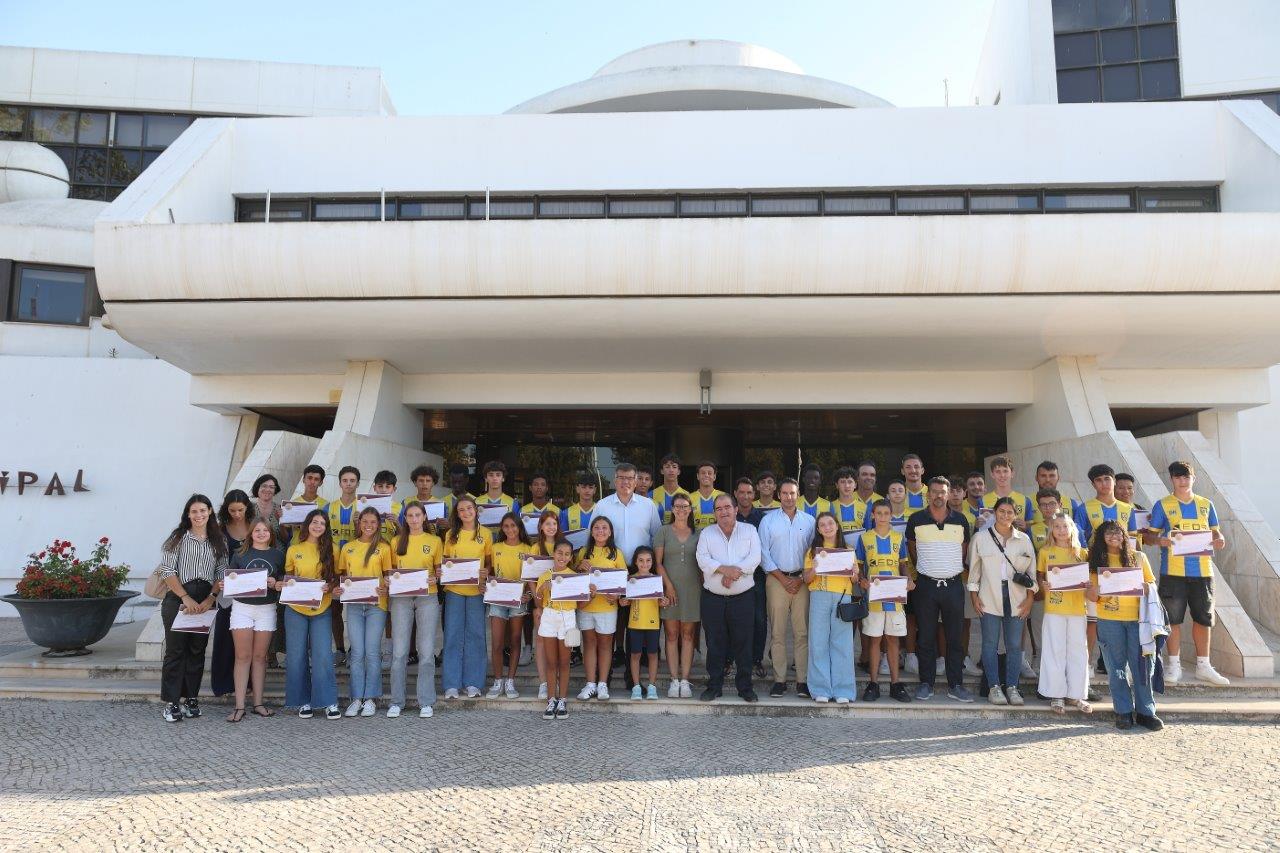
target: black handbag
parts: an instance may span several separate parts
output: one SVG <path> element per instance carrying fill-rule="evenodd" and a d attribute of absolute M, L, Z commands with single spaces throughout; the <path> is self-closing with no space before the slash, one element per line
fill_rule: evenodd
<path fill-rule="evenodd" d="M 869 613 L 867 596 L 863 595 L 855 597 L 850 596 L 850 600 L 846 602 L 843 595 L 836 609 L 837 617 L 842 621 L 848 623 L 856 622 L 866 617 Z"/>
<path fill-rule="evenodd" d="M 1000 552 L 1013 571 L 1012 577 L 1012 581 L 1025 588 L 1030 589 L 1035 586 L 1035 579 L 1027 572 L 1021 572 L 1013 565 L 993 528 L 987 529 Z"/>

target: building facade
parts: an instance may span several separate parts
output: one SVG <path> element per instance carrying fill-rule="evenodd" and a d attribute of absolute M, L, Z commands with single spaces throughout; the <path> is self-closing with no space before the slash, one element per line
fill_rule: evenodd
<path fill-rule="evenodd" d="M 1144 505 L 1166 493 L 1160 474 L 1170 458 L 1192 457 L 1229 524 L 1216 654 L 1226 672 L 1272 672 L 1268 632 L 1280 633 L 1280 574 L 1274 533 L 1241 482 L 1245 458 L 1279 453 L 1249 444 L 1247 411 L 1268 409 L 1280 348 L 1270 326 L 1280 304 L 1280 118 L 1258 99 L 1191 100 L 1197 25 L 1185 2 L 1156 22 L 1157 3 L 1125 0 L 1132 21 L 1100 18 L 1107 2 L 1087 3 L 1092 17 L 1069 19 L 1068 2 L 997 3 L 972 107 L 899 109 L 858 88 L 813 78 L 772 50 L 729 42 L 683 41 L 634 50 L 593 75 L 490 117 L 390 117 L 378 98 L 365 114 L 197 118 L 91 222 L 92 265 L 109 335 L 188 391 L 186 397 L 136 371 L 100 419 L 173 436 L 184 431 L 132 402 L 153 399 L 201 422 L 154 467 L 138 442 L 121 441 L 117 453 L 135 468 L 126 493 L 163 481 L 146 534 L 155 540 L 193 486 L 215 494 L 270 470 L 292 489 L 306 463 L 406 471 L 428 458 L 504 458 L 519 484 L 531 471 L 529 448 L 591 447 L 647 460 L 669 451 L 721 464 L 721 486 L 765 464 L 793 474 L 802 460 L 875 458 L 886 481 L 905 451 L 921 452 L 931 473 L 963 474 L 997 452 L 1013 453 L 1024 487 L 1042 458 L 1060 463 L 1065 492 L 1086 497 L 1085 469 L 1097 461 L 1134 473 Z M 1147 27 L 1174 27 L 1179 87 L 1168 88 L 1166 56 L 1136 55 L 1137 96 L 1120 103 L 1062 103 L 1084 65 L 1044 65 L 1064 36 L 1129 28 L 1141 49 Z M 15 354 L 0 369 L 31 374 L 30 400 L 48 400 L 43 367 Z M 29 505 L 44 519 L 56 499 L 39 495 Z M 1273 29 L 1265 3 L 1240 6 Z M 29 447 L 41 421 L 22 423 Z"/>

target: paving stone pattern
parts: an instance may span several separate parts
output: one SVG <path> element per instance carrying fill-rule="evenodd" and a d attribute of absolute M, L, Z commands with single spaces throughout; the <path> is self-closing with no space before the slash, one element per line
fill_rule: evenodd
<path fill-rule="evenodd" d="M 442 701 L 434 718 L 307 720 L 285 715 L 228 725 L 225 706 L 210 706 L 204 718 L 166 725 L 155 703 L 88 703 L 0 700 L 4 774 L 0 775 L 0 850 L 532 850 L 1008 850 L 1117 849 L 1274 850 L 1280 834 L 1280 733 L 1274 725 L 1182 724 L 1158 734 L 1120 733 L 1104 720 L 1039 723 L 981 720 L 814 719 L 571 713 L 569 720 L 549 722 L 532 712 L 452 709 Z"/>

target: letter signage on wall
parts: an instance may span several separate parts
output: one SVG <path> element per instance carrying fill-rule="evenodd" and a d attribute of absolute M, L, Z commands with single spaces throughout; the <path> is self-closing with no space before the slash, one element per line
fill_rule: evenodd
<path fill-rule="evenodd" d="M 0 470 L 0 495 L 4 495 L 13 490 L 18 495 L 41 492 L 45 495 L 66 496 L 67 490 L 59 473 L 54 471 L 42 486 L 40 473 L 26 470 L 16 471 L 13 475 L 7 470 Z M 91 491 L 85 484 L 84 469 L 77 469 L 71 491 L 74 493 Z"/>

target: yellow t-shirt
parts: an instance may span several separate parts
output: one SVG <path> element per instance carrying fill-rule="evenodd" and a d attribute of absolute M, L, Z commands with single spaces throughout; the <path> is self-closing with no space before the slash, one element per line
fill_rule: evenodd
<path fill-rule="evenodd" d="M 550 587 L 552 575 L 552 571 L 546 571 L 538 578 L 535 589 L 536 597 L 541 603 L 541 608 L 562 611 L 572 611 L 577 610 L 580 602 L 566 601 L 552 601 Z"/>
<path fill-rule="evenodd" d="M 532 547 L 521 544 L 511 545 L 504 542 L 495 542 L 491 548 L 494 576 L 508 580 L 520 580 L 523 557 L 531 552 Z"/>
<path fill-rule="evenodd" d="M 449 541 L 446 534 L 443 547 L 445 558 L 481 559 L 483 565 L 490 562 L 493 544 L 492 533 L 486 528 L 478 526 L 476 531 L 460 530 L 457 543 Z M 482 595 L 480 586 L 459 585 L 445 585 L 445 591 L 468 597 Z"/>
<path fill-rule="evenodd" d="M 596 568 L 607 568 L 626 569 L 627 567 L 621 548 L 616 549 L 613 558 L 609 557 L 606 549 L 596 549 L 592 543 L 578 550 L 575 559 L 575 566 L 583 560 L 588 560 L 591 565 Z M 598 594 L 592 596 L 583 608 L 584 612 L 593 613 L 604 613 L 617 611 L 617 602 L 610 602 L 607 596 Z"/>
<path fill-rule="evenodd" d="M 690 492 L 677 486 L 676 490 L 668 491 L 664 485 L 660 484 L 653 490 L 651 498 L 659 510 L 663 524 L 670 524 L 673 518 L 672 503 L 676 495 L 683 494 L 688 496 Z"/>
<path fill-rule="evenodd" d="M 433 533 L 411 534 L 406 544 L 406 552 L 403 556 L 396 553 L 396 545 L 392 542 L 392 561 L 394 569 L 416 570 L 427 569 L 432 571 L 433 577 L 437 575 L 442 561 L 443 545 L 440 537 Z"/>
<path fill-rule="evenodd" d="M 808 590 L 852 595 L 853 591 L 853 578 L 822 575 L 815 575 L 814 579 L 808 584 Z M 813 567 L 814 563 L 813 556 L 813 549 L 809 548 L 806 552 L 803 568 L 807 570 Z M 824 540 L 824 547 L 830 549 L 843 548 L 843 542 L 834 542 L 830 540 Z"/>
<path fill-rule="evenodd" d="M 321 578 L 322 574 L 318 546 L 311 542 L 303 542 L 291 546 L 287 549 L 284 570 L 287 575 L 292 575 L 302 578 Z M 316 616 L 326 611 L 331 604 L 331 595 L 326 592 L 322 597 L 321 604 L 315 608 L 298 605 L 288 605 L 303 616 Z M 336 545 L 334 552 L 336 566 L 338 555 Z"/>
<path fill-rule="evenodd" d="M 928 496 L 928 488 L 926 484 L 918 491 L 912 491 L 910 487 L 906 487 L 906 499 L 904 511 L 904 515 L 909 517 L 914 513 L 922 510 L 928 507 L 929 503 Z"/>
<path fill-rule="evenodd" d="M 725 493 L 714 488 L 709 498 L 705 496 L 697 489 L 688 493 L 692 504 L 692 517 L 693 525 L 696 530 L 701 530 L 715 523 L 714 506 L 716 499 Z"/>
<path fill-rule="evenodd" d="M 292 529 L 291 544 L 300 544 L 304 541 L 305 534 L 303 530 L 303 525 L 291 525 Z M 321 497 L 317 496 L 313 501 L 316 505 L 318 509 L 327 511 L 328 501 Z M 300 494 L 292 498 L 292 503 L 303 503 L 310 501 Z"/>
<path fill-rule="evenodd" d="M 627 628 L 637 630 L 657 630 L 660 625 L 660 607 L 658 599 L 640 599 L 629 603 L 630 611 Z"/>
<path fill-rule="evenodd" d="M 338 561 L 338 574 L 355 578 L 381 577 L 392 570 L 392 547 L 386 542 L 379 539 L 373 552 L 366 560 L 369 544 L 358 540 L 348 543 L 340 551 Z M 378 607 L 387 610 L 387 596 L 384 592 L 379 595 Z"/>
<path fill-rule="evenodd" d="M 1071 590 L 1055 591 L 1048 588 L 1047 572 L 1049 565 L 1071 565 L 1087 561 L 1088 553 L 1086 549 L 1080 548 L 1073 549 L 1052 545 L 1047 545 L 1039 549 L 1037 560 L 1037 570 L 1040 577 L 1041 586 L 1045 591 L 1044 610 L 1045 614 L 1054 614 L 1066 616 L 1086 616 L 1086 602 L 1083 590 Z M 1091 574 L 1091 580 L 1096 581 L 1096 576 Z"/>
<path fill-rule="evenodd" d="M 326 508 L 329 518 L 331 533 L 334 542 L 341 548 L 349 542 L 358 539 L 357 523 L 359 512 L 357 508 L 358 502 L 354 500 L 349 504 L 343 504 L 339 498 L 329 502 Z"/>
<path fill-rule="evenodd" d="M 1109 595 L 1099 597 L 1096 608 L 1098 618 L 1113 621 L 1136 621 L 1139 617 L 1139 604 L 1141 596 L 1119 596 Z M 1144 583 L 1155 583 L 1155 578 L 1146 555 L 1140 551 L 1135 552 L 1143 572 Z M 1108 554 L 1108 567 L 1120 567 L 1118 556 Z"/>

